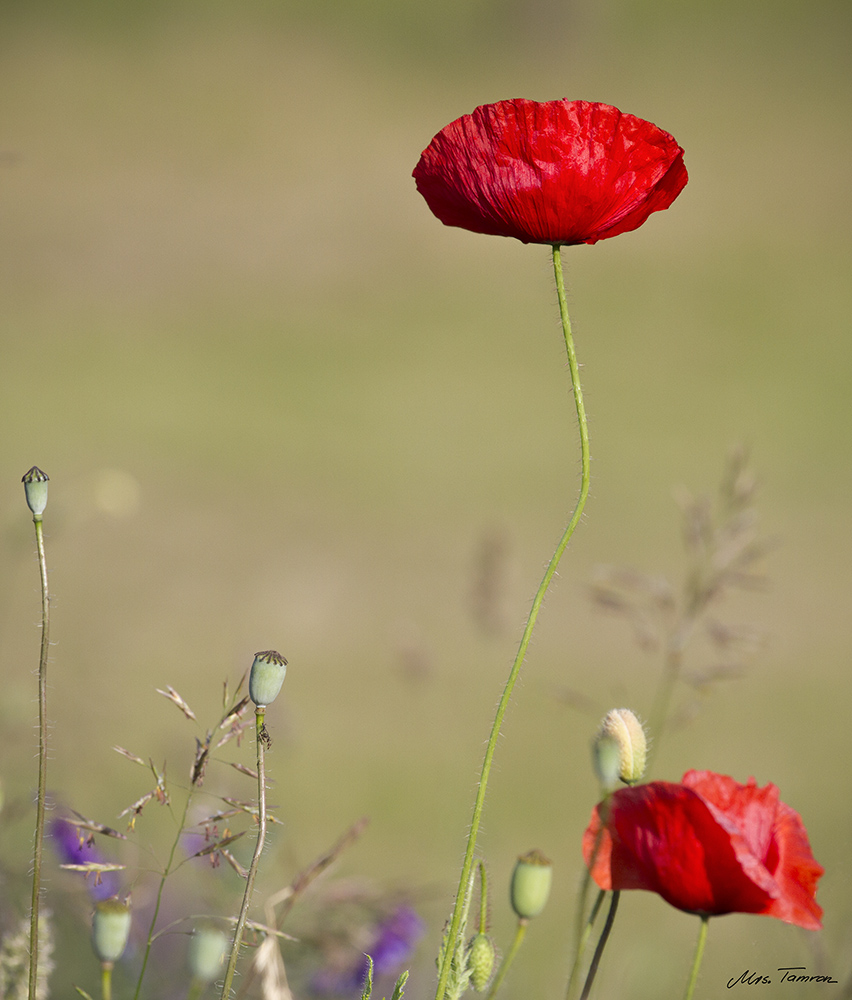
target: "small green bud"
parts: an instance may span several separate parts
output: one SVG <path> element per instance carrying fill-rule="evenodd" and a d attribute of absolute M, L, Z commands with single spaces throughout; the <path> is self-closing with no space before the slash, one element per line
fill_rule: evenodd
<path fill-rule="evenodd" d="M 492 940 L 489 935 L 479 932 L 472 938 L 469 946 L 467 963 L 470 974 L 470 982 L 475 992 L 483 992 L 487 987 L 493 972 L 496 956 L 496 951 Z"/>
<path fill-rule="evenodd" d="M 219 928 L 211 924 L 203 924 L 193 930 L 188 951 L 188 964 L 193 977 L 197 981 L 207 983 L 212 982 L 220 973 L 228 948 L 229 941 L 227 935 Z"/>
<path fill-rule="evenodd" d="M 621 754 L 619 746 L 615 740 L 607 736 L 598 735 L 592 743 L 592 754 L 594 770 L 602 787 L 606 792 L 610 792 L 618 786 L 621 770 Z"/>
<path fill-rule="evenodd" d="M 22 478 L 25 490 L 25 496 L 27 504 L 34 516 L 41 517 L 46 507 L 48 495 L 48 483 L 49 477 L 35 465 Z"/>
<path fill-rule="evenodd" d="M 121 957 L 126 946 L 130 930 L 131 918 L 130 907 L 114 897 L 97 903 L 93 917 L 92 926 L 92 945 L 97 958 L 103 963 L 113 963 Z"/>
<path fill-rule="evenodd" d="M 531 850 L 518 858 L 512 876 L 510 892 L 510 899 L 513 910 L 520 919 L 529 919 L 540 914 L 548 900 L 552 881 L 552 864 L 540 850 Z"/>
<path fill-rule="evenodd" d="M 602 722 L 593 744 L 593 754 L 596 772 L 603 786 L 608 789 L 614 789 L 617 779 L 631 786 L 639 781 L 645 770 L 647 754 L 647 741 L 643 727 L 633 712 L 628 709 L 615 709 L 607 713 Z"/>
<path fill-rule="evenodd" d="M 256 653 L 251 669 L 249 681 L 249 696 L 256 705 L 264 707 L 272 703 L 280 691 L 286 674 L 287 660 L 276 651 L 270 650 Z"/>

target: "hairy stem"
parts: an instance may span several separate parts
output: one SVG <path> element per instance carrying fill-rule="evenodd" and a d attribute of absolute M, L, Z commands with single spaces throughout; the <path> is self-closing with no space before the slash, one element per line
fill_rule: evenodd
<path fill-rule="evenodd" d="M 484 862 L 480 860 L 479 864 L 480 882 L 480 909 L 478 930 L 480 934 L 486 933 L 488 920 L 487 878 L 487 874 Z"/>
<path fill-rule="evenodd" d="M 256 711 L 257 768 L 258 776 L 258 834 L 255 848 L 248 874 L 240 913 L 235 927 L 234 938 L 221 994 L 221 1000 L 228 1000 L 234 977 L 259 862 L 265 841 L 267 825 L 265 765 L 265 746 L 268 739 L 264 725 L 265 707 L 258 705 Z"/>
<path fill-rule="evenodd" d="M 535 596 L 514 662 L 499 701 L 485 753 L 470 826 L 468 840 L 447 939 L 448 943 L 439 972 L 436 1000 L 444 1000 L 445 993 L 453 957 L 459 945 L 459 931 L 473 864 L 476 844 L 492 762 L 503 720 L 524 660 L 543 600 L 563 554 L 579 522 L 589 492 L 590 474 L 590 458 L 588 428 L 564 285 L 560 247 L 553 246 L 553 263 L 561 320 L 579 427 L 581 450 L 581 481 L 579 497 L 568 524 L 551 558 Z"/>
<path fill-rule="evenodd" d="M 39 667 L 38 694 L 39 710 L 39 755 L 36 828 L 34 839 L 32 892 L 30 934 L 30 960 L 28 986 L 28 1000 L 35 1000 L 37 985 L 39 944 L 38 939 L 38 929 L 45 813 L 45 803 L 47 779 L 47 709 L 46 705 L 48 652 L 49 648 L 49 593 L 41 514 L 34 514 L 33 518 L 36 537 L 40 575 L 42 602 L 42 628 Z"/>

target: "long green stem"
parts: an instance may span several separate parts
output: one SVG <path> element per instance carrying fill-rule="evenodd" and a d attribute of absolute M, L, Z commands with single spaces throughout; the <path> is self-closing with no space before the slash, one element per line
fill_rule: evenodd
<path fill-rule="evenodd" d="M 470 826 L 468 840 L 447 939 L 447 946 L 439 973 L 436 1000 L 444 1000 L 445 993 L 453 957 L 458 946 L 459 929 L 474 858 L 476 844 L 492 762 L 503 720 L 525 657 L 544 597 L 564 552 L 579 522 L 588 496 L 590 479 L 590 457 L 588 428 L 564 285 L 560 247 L 552 247 L 553 263 L 561 320 L 579 427 L 581 450 L 581 480 L 579 497 L 568 524 L 553 554 L 534 598 L 517 653 L 498 705 L 485 753 Z"/>
<path fill-rule="evenodd" d="M 612 894 L 612 899 L 609 911 L 589 969 L 584 987 L 580 1000 L 587 1000 L 591 990 L 602 956 L 605 947 L 613 925 L 617 910 L 621 891 L 616 890 Z"/>
<path fill-rule="evenodd" d="M 221 1000 L 228 1000 L 230 993 L 245 927 L 259 861 L 265 841 L 267 825 L 265 762 L 265 746 L 268 739 L 264 725 L 265 707 L 258 705 L 256 711 L 257 760 L 258 784 L 258 821 L 259 825 L 257 841 L 249 870 L 241 909 L 235 929 L 234 938 L 221 994 Z"/>
<path fill-rule="evenodd" d="M 691 1000 L 696 985 L 705 947 L 709 923 L 709 916 L 701 916 L 701 924 L 692 967 L 685 995 L 685 1000 Z"/>
<path fill-rule="evenodd" d="M 47 681 L 47 665 L 49 646 L 49 593 L 41 514 L 34 514 L 33 518 L 36 536 L 42 596 L 42 628 L 39 667 L 38 695 L 39 707 L 39 758 L 36 825 L 35 829 L 30 934 L 30 961 L 28 985 L 28 1000 L 35 1000 L 37 987 L 39 946 L 38 935 L 41 871 L 45 817 L 45 803 L 47 780 L 47 710 L 46 703 Z"/>

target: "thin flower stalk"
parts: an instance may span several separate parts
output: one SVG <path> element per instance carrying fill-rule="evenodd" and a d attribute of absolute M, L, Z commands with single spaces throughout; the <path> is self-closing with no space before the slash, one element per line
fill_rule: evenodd
<path fill-rule="evenodd" d="M 230 994 L 245 928 L 259 862 L 266 838 L 267 822 L 266 787 L 265 753 L 266 745 L 269 740 L 264 724 L 265 705 L 256 705 L 256 716 L 257 770 L 258 778 L 258 834 L 255 849 L 247 876 L 246 884 L 240 913 L 235 928 L 233 941 L 221 994 L 221 1000 L 227 1000 Z"/>
<path fill-rule="evenodd" d="M 586 920 L 585 918 L 588 896 L 592 881 L 592 870 L 603 840 L 603 830 L 601 830 L 594 842 L 591 853 L 591 860 L 584 872 L 576 915 L 574 940 L 575 956 L 566 990 L 566 1000 L 570 1000 L 575 981 L 581 967 L 583 958 L 591 933 L 592 928 L 604 900 L 605 892 L 601 890 Z M 602 816 L 606 818 L 612 791 L 605 787 L 601 789 L 604 793 L 600 807 Z"/>
<path fill-rule="evenodd" d="M 511 945 L 499 968 L 488 993 L 487 1000 L 493 1000 L 501 986 L 523 942 L 529 921 L 521 917 L 518 922 L 513 940 Z"/>
<path fill-rule="evenodd" d="M 617 911 L 620 895 L 620 891 L 614 891 L 604 927 L 594 953 L 580 1000 L 588 1000 L 600 962 L 612 928 Z"/>
<path fill-rule="evenodd" d="M 42 513 L 34 513 L 33 518 L 36 538 L 40 576 L 42 604 L 42 627 L 40 651 L 38 689 L 39 715 L 39 752 L 37 808 L 34 842 L 30 937 L 30 961 L 28 985 L 28 1000 L 35 1000 L 37 995 L 39 950 L 38 932 L 39 928 L 39 910 L 41 886 L 41 871 L 45 818 L 45 804 L 47 780 L 47 666 L 49 646 L 49 620 L 50 604 L 43 532 Z"/>
<path fill-rule="evenodd" d="M 484 758 L 471 821 L 468 840 L 448 935 L 450 946 L 446 949 L 439 973 L 436 1000 L 443 1000 L 450 971 L 450 963 L 460 931 L 461 919 L 466 903 L 466 888 L 470 883 L 470 879 L 489 775 L 502 723 L 524 660 L 543 600 L 567 546 L 580 520 L 588 496 L 590 480 L 590 453 L 588 427 L 565 290 L 560 245 L 553 245 L 552 256 L 562 326 L 579 428 L 581 451 L 581 479 L 579 496 L 568 524 L 551 558 L 535 596 L 513 665 L 498 704 Z"/>
<path fill-rule="evenodd" d="M 600 890 L 589 915 L 582 927 L 577 943 L 575 957 L 569 977 L 566 993 L 566 1000 L 570 1000 L 582 963 L 594 923 L 602 906 L 606 893 Z M 578 915 L 581 921 L 584 910 L 584 905 L 591 876 L 588 868 L 585 873 L 581 898 L 581 908 Z"/>
<path fill-rule="evenodd" d="M 488 899 L 487 895 L 488 889 L 488 882 L 486 866 L 484 862 L 480 860 L 478 867 L 480 878 L 480 901 L 479 924 L 478 929 L 480 933 L 486 933 L 488 928 Z"/>
<path fill-rule="evenodd" d="M 692 968 L 688 982 L 684 1000 L 692 1000 L 704 952 L 709 924 L 709 916 L 704 914 L 701 918 L 699 936 L 696 945 Z"/>

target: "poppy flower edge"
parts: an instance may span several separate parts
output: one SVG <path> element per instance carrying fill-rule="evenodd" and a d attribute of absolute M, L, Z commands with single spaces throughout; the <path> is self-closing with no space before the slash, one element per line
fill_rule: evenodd
<path fill-rule="evenodd" d="M 561 100 L 545 102 L 516 99 L 480 106 L 441 129 L 423 153 L 413 173 L 417 188 L 434 214 L 442 223 L 480 233 L 513 237 L 525 243 L 560 245 L 590 244 L 640 227 L 652 213 L 669 207 L 688 181 L 682 149 L 671 135 L 651 123 L 602 103 Z"/>
<path fill-rule="evenodd" d="M 679 785 L 662 781 L 620 790 L 596 807 L 583 840 L 583 854 L 597 884 L 604 889 L 643 889 L 655 892 L 676 908 L 709 916 L 740 912 L 772 916 L 807 929 L 820 929 L 822 912 L 815 898 L 817 883 L 825 871 L 813 857 L 804 825 L 798 813 L 781 801 L 775 785 L 759 788 L 752 778 L 745 786 L 724 775 L 690 770 Z"/>

